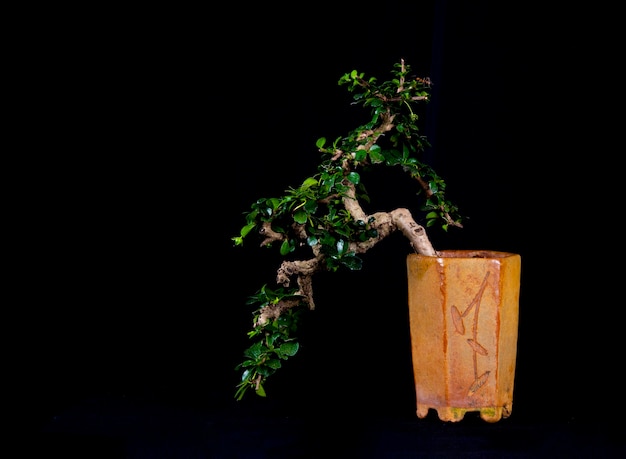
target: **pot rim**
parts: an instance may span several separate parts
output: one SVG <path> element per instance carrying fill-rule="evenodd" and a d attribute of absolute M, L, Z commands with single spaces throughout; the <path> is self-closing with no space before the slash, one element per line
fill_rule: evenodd
<path fill-rule="evenodd" d="M 451 249 L 449 250 L 443 250 L 437 251 L 438 255 L 436 256 L 431 256 L 415 253 L 407 255 L 410 257 L 415 256 L 421 258 L 464 258 L 468 259 L 485 258 L 505 258 L 515 256 L 520 256 L 517 253 L 493 250 L 483 250 L 461 249 Z"/>

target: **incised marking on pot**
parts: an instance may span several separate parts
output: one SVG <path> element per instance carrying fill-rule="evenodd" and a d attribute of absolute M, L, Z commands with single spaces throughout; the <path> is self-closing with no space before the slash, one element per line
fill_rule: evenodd
<path fill-rule="evenodd" d="M 471 396 L 483 386 L 487 380 L 490 373 L 490 371 L 486 371 L 472 383 L 470 387 L 468 392 L 468 396 Z"/>
<path fill-rule="evenodd" d="M 478 355 L 484 356 L 488 356 L 488 350 L 478 342 L 478 316 L 480 308 L 480 304 L 482 297 L 487 285 L 487 281 L 490 273 L 487 272 L 477 293 L 468 306 L 461 312 L 454 304 L 451 309 L 452 322 L 457 333 L 461 335 L 465 335 L 465 327 L 463 319 L 472 311 L 474 311 L 472 318 L 472 337 L 467 339 L 466 342 L 472 349 L 473 361 L 474 381 L 470 386 L 468 392 L 468 396 L 472 396 L 477 391 L 486 383 L 491 371 L 486 371 L 480 375 L 478 373 Z"/>

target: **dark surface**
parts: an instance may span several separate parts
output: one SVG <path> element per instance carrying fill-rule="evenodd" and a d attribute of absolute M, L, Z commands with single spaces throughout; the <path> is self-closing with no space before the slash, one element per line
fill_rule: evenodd
<path fill-rule="evenodd" d="M 289 416 L 271 411 L 237 407 L 220 410 L 211 410 L 124 399 L 93 399 L 65 409 L 48 422 L 37 440 L 38 457 L 145 458 L 314 458 L 324 457 L 377 458 L 435 457 L 508 458 L 528 457 L 621 458 L 626 452 L 626 444 L 613 423 L 574 419 L 558 421 L 542 420 L 524 420 L 515 415 L 492 424 L 486 423 L 470 412 L 460 423 L 445 423 L 438 420 L 433 411 L 424 419 L 408 416 L 386 416 L 367 413 L 363 406 L 350 411 L 329 407 L 328 411 L 311 410 L 298 416 Z"/>
<path fill-rule="evenodd" d="M 625 457 L 621 383 L 622 338 L 618 298 L 611 283 L 603 278 L 612 262 L 603 252 L 622 246 L 614 224 L 618 206 L 606 211 L 609 182 L 602 169 L 613 169 L 615 148 L 602 149 L 607 129 L 601 125 L 601 90 L 606 90 L 610 59 L 598 57 L 611 44 L 586 26 L 612 15 L 610 11 L 547 9 L 544 3 L 430 2 L 385 2 L 374 10 L 358 5 L 341 13 L 318 2 L 287 13 L 281 5 L 227 6 L 222 11 L 134 9 L 29 12 L 29 52 L 23 54 L 25 72 L 22 110 L 28 114 L 27 148 L 11 198 L 19 198 L 17 258 L 6 283 L 17 291 L 7 302 L 11 338 L 9 376 L 19 389 L 6 394 L 19 406 L 13 423 L 24 436 L 9 457 L 48 458 L 202 458 Z M 462 231 L 430 233 L 436 248 L 511 250 L 522 255 L 519 343 L 512 417 L 490 425 L 470 414 L 458 424 L 416 418 L 406 307 L 405 242 L 393 237 L 367 255 L 363 272 L 319 276 L 315 291 L 317 307 L 300 330 L 302 349 L 268 385 L 268 399 L 232 400 L 251 318 L 245 299 L 273 278 L 278 258 L 255 247 L 233 248 L 229 240 L 243 226 L 242 215 L 258 197 L 276 196 L 314 172 L 317 137 L 336 138 L 356 126 L 350 100 L 336 80 L 354 68 L 383 78 L 400 57 L 406 58 L 418 75 L 429 75 L 435 83 L 424 129 L 434 147 L 427 154 L 448 184 L 448 195 L 468 218 Z M 369 182 L 376 210 L 405 206 L 415 211 L 414 187 L 393 174 Z"/>

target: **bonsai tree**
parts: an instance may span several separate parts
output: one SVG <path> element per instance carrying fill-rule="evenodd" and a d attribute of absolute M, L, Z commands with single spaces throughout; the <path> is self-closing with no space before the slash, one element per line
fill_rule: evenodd
<path fill-rule="evenodd" d="M 322 136 L 316 143 L 320 156 L 317 172 L 295 188 L 288 188 L 282 197 L 258 199 L 245 214 L 245 223 L 238 236 L 232 238 L 236 246 L 242 246 L 247 238 L 257 234 L 262 248 L 276 248 L 284 259 L 276 271 L 275 286 L 263 285 L 247 302 L 254 307 L 252 328 L 248 335 L 253 344 L 244 351 L 244 360 L 235 368 L 242 373 L 234 398 L 241 400 L 250 389 L 260 396 L 266 396 L 264 385 L 269 377 L 282 367 L 282 362 L 295 355 L 299 348 L 296 334 L 303 309 L 315 310 L 313 278 L 319 271 L 360 270 L 363 262 L 361 256 L 391 234 L 400 230 L 414 251 L 427 256 L 437 256 L 424 228 L 439 224 L 445 232 L 450 226 L 463 227 L 456 206 L 445 199 L 446 182 L 422 159 L 424 149 L 430 145 L 418 127 L 419 105 L 429 102 L 430 80 L 412 75 L 410 67 L 402 60 L 393 67 L 391 79 L 380 82 L 355 70 L 342 76 L 338 83 L 353 93 L 354 104 L 364 107 L 372 114 L 368 122 L 331 142 Z M 367 214 L 362 205 L 369 202 L 369 195 L 362 178 L 370 169 L 384 167 L 400 167 L 416 184 L 416 193 L 421 196 L 420 208 L 425 224 L 418 224 L 407 207 Z"/>

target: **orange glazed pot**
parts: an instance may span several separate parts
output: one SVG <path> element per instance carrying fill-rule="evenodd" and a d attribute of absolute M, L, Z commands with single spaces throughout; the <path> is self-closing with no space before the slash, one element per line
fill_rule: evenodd
<path fill-rule="evenodd" d="M 488 422 L 496 422 L 511 415 L 517 349 L 521 256 L 513 253 L 493 251 L 448 250 L 435 257 L 411 254 L 407 258 L 409 315 L 413 365 L 418 417 L 425 418 L 431 408 L 436 410 L 442 421 L 461 421 L 467 411 L 479 411 L 482 419 Z"/>

